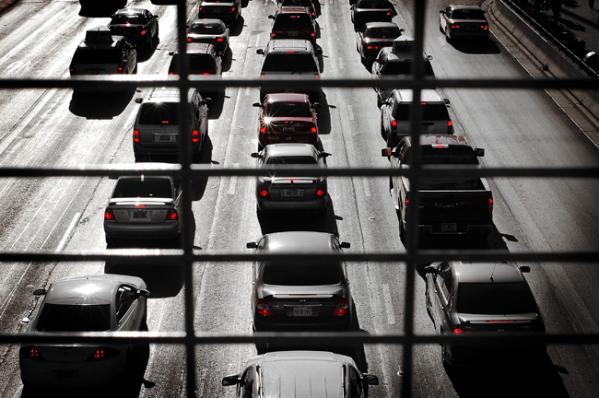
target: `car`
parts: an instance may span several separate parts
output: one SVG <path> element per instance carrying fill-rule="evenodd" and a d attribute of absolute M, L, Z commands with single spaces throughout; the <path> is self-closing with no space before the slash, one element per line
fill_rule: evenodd
<path fill-rule="evenodd" d="M 203 19 L 196 19 L 189 24 L 187 35 L 186 43 L 207 43 L 212 44 L 217 52 L 222 55 L 225 54 L 229 47 L 229 36 L 230 32 L 228 27 L 219 19 L 201 18 Z"/>
<path fill-rule="evenodd" d="M 394 22 L 369 22 L 364 24 L 362 29 L 357 32 L 357 37 L 356 48 L 362 59 L 371 60 L 377 55 L 382 48 L 392 45 L 394 40 L 401 36 L 403 29 L 400 29 Z"/>
<path fill-rule="evenodd" d="M 108 27 L 112 35 L 116 35 L 123 36 L 138 49 L 144 48 L 148 49 L 158 44 L 159 40 L 159 29 L 158 16 L 153 15 L 149 10 L 137 8 L 122 8 L 112 15 Z"/>
<path fill-rule="evenodd" d="M 304 7 L 308 9 L 312 18 L 316 18 L 321 15 L 321 6 L 319 0 L 277 0 L 277 4 L 281 7 L 289 6 Z"/>
<path fill-rule="evenodd" d="M 395 40 L 391 47 L 383 47 L 374 59 L 371 68 L 372 74 L 378 79 L 382 79 L 388 77 L 408 77 L 412 74 L 413 56 L 411 52 L 403 51 L 407 48 L 411 47 L 411 42 L 406 42 Z M 380 108 L 385 100 L 389 98 L 393 90 L 391 87 L 375 87 L 374 89 L 377 94 L 377 104 Z M 424 76 L 434 78 L 434 72 L 431 65 L 432 56 L 424 54 L 422 59 Z"/>
<path fill-rule="evenodd" d="M 545 329 L 543 319 L 529 286 L 523 276 L 523 272 L 530 272 L 530 267 L 519 267 L 515 264 L 503 262 L 473 263 L 458 261 L 433 263 L 424 269 L 426 280 L 426 306 L 437 333 L 443 335 L 467 335 L 471 333 L 488 333 L 499 334 L 521 332 L 544 333 Z M 470 366 L 475 367 L 485 363 L 496 363 L 503 359 L 509 363 L 520 362 L 532 353 L 544 354 L 545 344 L 535 344 L 524 346 L 513 346 L 489 341 L 486 345 L 470 345 L 462 343 L 449 343 L 442 346 L 442 360 L 448 365 L 458 367 Z"/>
<path fill-rule="evenodd" d="M 273 26 L 270 35 L 271 39 L 302 39 L 309 40 L 312 44 L 314 48 L 317 48 L 316 42 L 318 29 L 315 21 L 311 15 L 309 9 L 304 7 L 299 7 L 283 6 L 278 9 L 275 15 L 269 15 L 269 18 L 274 20 Z"/>
<path fill-rule="evenodd" d="M 306 94 L 290 93 L 275 93 L 266 95 L 262 103 L 254 103 L 253 106 L 260 108 L 258 134 L 258 151 L 262 150 L 265 145 L 270 144 L 286 142 L 294 142 L 311 144 L 321 149 L 322 145 L 320 140 L 317 119 L 317 113 L 318 103 L 312 103 Z"/>
<path fill-rule="evenodd" d="M 73 56 L 69 69 L 71 76 L 86 75 L 121 74 L 131 74 L 137 72 L 137 51 L 125 37 L 121 36 L 113 36 L 107 27 L 97 27 L 86 32 L 84 41 L 79 44 Z"/>
<path fill-rule="evenodd" d="M 170 176 L 144 176 L 140 177 L 119 177 L 104 213 L 104 228 L 107 244 L 110 246 L 121 240 L 137 240 L 146 241 L 150 240 L 178 242 L 181 234 L 181 191 Z"/>
<path fill-rule="evenodd" d="M 135 161 L 139 162 L 151 160 L 152 156 L 168 155 L 175 156 L 179 154 L 179 147 L 177 143 L 180 132 L 179 117 L 178 113 L 180 93 L 178 89 L 172 88 L 157 88 L 150 93 L 147 98 L 138 100 L 141 104 L 139 108 L 134 122 L 132 138 Z M 199 159 L 204 143 L 208 138 L 208 109 L 207 102 L 197 89 L 191 89 L 188 95 L 188 101 L 190 122 L 188 127 L 191 131 L 191 140 L 192 152 L 194 159 Z"/>
<path fill-rule="evenodd" d="M 204 76 L 213 76 L 222 77 L 222 66 L 223 62 L 221 54 L 216 50 L 215 46 L 209 43 L 191 43 L 187 45 L 187 54 L 189 70 L 189 75 Z M 199 91 L 204 99 L 209 103 L 223 96 L 225 92 L 225 87 L 209 89 L 200 88 Z M 178 64 L 179 56 L 179 52 L 171 52 L 172 57 L 169 66 L 169 75 L 179 75 L 179 70 Z"/>
<path fill-rule="evenodd" d="M 37 296 L 43 296 L 39 310 L 30 323 L 30 331 L 39 333 L 50 332 L 117 332 L 132 331 L 137 332 L 147 330 L 146 313 L 146 299 L 150 294 L 144 281 L 140 277 L 112 274 L 103 274 L 59 280 L 50 284 L 47 289 L 38 289 L 33 292 Z M 67 385 L 71 388 L 95 388 L 122 383 L 128 383 L 134 368 L 134 360 L 142 348 L 139 343 L 84 343 L 46 343 L 34 344 L 28 343 L 21 345 L 19 352 L 19 363 L 22 381 L 26 389 L 43 388 L 61 388 Z"/>
<path fill-rule="evenodd" d="M 253 331 L 293 330 L 354 330 L 354 307 L 349 285 L 347 280 L 346 265 L 339 261 L 300 262 L 291 260 L 259 262 L 253 264 L 253 275 L 254 281 L 252 297 Z M 334 234 L 310 231 L 290 231 L 266 234 L 256 242 L 248 242 L 247 247 L 256 250 L 256 254 L 314 253 L 341 253 L 342 248 L 349 248 L 349 243 L 339 241 Z M 267 343 L 264 347 L 258 345 L 259 351 L 269 348 Z"/>
<path fill-rule="evenodd" d="M 448 41 L 455 39 L 471 39 L 488 40 L 489 36 L 489 25 L 484 12 L 479 6 L 471 5 L 454 5 L 452 4 L 441 10 L 439 14 L 439 26 L 441 31 L 445 36 Z"/>
<path fill-rule="evenodd" d="M 263 354 L 248 360 L 241 374 L 227 376 L 222 379 L 222 386 L 237 386 L 235 397 L 239 398 L 254 397 L 293 397 L 297 398 L 322 397 L 367 398 L 369 386 L 379 384 L 378 378 L 374 375 L 363 373 L 359 370 L 353 359 L 347 356 L 324 351 L 281 351 Z"/>
<path fill-rule="evenodd" d="M 422 239 L 429 237 L 466 237 L 470 243 L 485 240 L 494 228 L 492 217 L 494 204 L 493 196 L 486 178 L 466 177 L 441 178 L 421 177 L 419 181 L 419 221 L 416 229 Z M 464 136 L 424 134 L 420 136 L 421 161 L 423 165 L 436 165 L 472 167 L 479 167 L 479 158 L 484 156 L 484 149 L 472 147 Z M 390 193 L 399 219 L 399 230 L 400 240 L 405 243 L 409 229 L 408 218 L 408 209 L 413 205 L 409 178 L 405 175 L 396 175 L 389 178 Z M 413 148 L 411 136 L 402 137 L 396 149 L 384 148 L 381 154 L 389 158 L 391 167 L 397 169 L 409 169 Z"/>
<path fill-rule="evenodd" d="M 219 19 L 226 23 L 235 24 L 240 20 L 242 7 L 241 0 L 200 0 L 198 8 L 198 18 L 202 19 L 207 18 L 214 18 Z"/>
<path fill-rule="evenodd" d="M 256 187 L 257 207 L 258 211 L 272 211 L 313 210 L 322 212 L 326 210 L 329 200 L 327 188 L 327 182 L 325 177 L 277 177 L 275 172 L 270 176 L 257 178 Z M 257 158 L 258 167 L 267 167 L 271 165 L 311 165 L 315 167 L 326 167 L 326 157 L 331 155 L 320 151 L 312 145 L 299 143 L 289 144 L 274 144 L 266 145 L 263 151 L 252 153 L 252 157 Z"/>
<path fill-rule="evenodd" d="M 394 147 L 398 144 L 400 137 L 410 134 L 411 122 L 412 90 L 406 89 L 394 89 L 388 98 L 382 102 L 380 110 L 381 117 L 380 122 L 381 135 L 386 142 L 388 147 Z M 453 122 L 449 114 L 449 100 L 442 97 L 440 93 L 433 89 L 425 89 L 421 91 L 421 100 L 420 105 L 422 110 L 420 131 L 424 134 L 453 134 L 454 130 Z"/>
<path fill-rule="evenodd" d="M 81 8 L 81 12 L 85 13 L 91 10 L 96 11 L 112 11 L 118 8 L 124 8 L 127 4 L 127 0 L 110 0 L 99 2 L 96 0 L 79 0 Z"/>
<path fill-rule="evenodd" d="M 292 75 L 296 77 L 320 79 L 320 74 L 319 63 L 313 46 L 311 42 L 307 40 L 289 39 L 271 39 L 267 45 L 266 50 L 259 49 L 255 52 L 264 56 L 260 77 L 262 79 L 281 77 L 285 75 Z M 317 88 L 312 88 L 300 89 L 292 87 L 288 88 L 280 87 L 260 87 L 260 100 L 262 101 L 267 94 L 281 92 L 299 92 L 309 95 L 311 100 L 316 101 L 320 96 L 321 91 Z"/>
<path fill-rule="evenodd" d="M 351 6 L 351 21 L 353 22 L 355 30 L 359 30 L 364 23 L 371 22 L 390 22 L 397 13 L 390 1 L 386 0 L 358 0 L 353 4 Z"/>

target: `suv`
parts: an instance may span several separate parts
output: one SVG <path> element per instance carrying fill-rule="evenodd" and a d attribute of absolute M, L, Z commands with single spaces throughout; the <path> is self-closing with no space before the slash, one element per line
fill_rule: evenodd
<path fill-rule="evenodd" d="M 352 330 L 353 326 L 354 310 L 344 263 L 337 261 L 322 261 L 318 263 L 304 263 L 290 260 L 253 263 L 253 273 L 255 282 L 252 296 L 253 327 L 254 331 L 277 330 L 320 330 L 324 329 L 341 330 Z M 339 242 L 335 235 L 321 232 L 295 231 L 266 234 L 256 242 L 249 242 L 246 247 L 256 249 L 256 254 L 313 253 L 340 253 L 342 248 L 349 248 L 349 242 Z"/>
<path fill-rule="evenodd" d="M 323 351 L 280 351 L 257 356 L 246 362 L 245 369 L 241 374 L 223 377 L 222 386 L 236 386 L 237 390 L 235 396 L 239 398 L 254 397 L 317 397 L 368 398 L 368 385 L 379 385 L 377 376 L 361 373 L 353 359 L 347 356 Z"/>
<path fill-rule="evenodd" d="M 198 14 L 198 18 L 215 18 L 231 24 L 238 22 L 241 16 L 241 9 L 242 7 L 241 0 L 201 0 L 199 3 Z"/>
<path fill-rule="evenodd" d="M 313 47 L 310 41 L 306 40 L 284 39 L 269 40 L 266 50 L 261 49 L 255 50 L 259 54 L 264 55 L 264 59 L 260 75 L 261 79 L 275 77 L 281 77 L 281 75 L 293 75 L 299 77 L 312 77 L 315 79 L 320 79 L 320 75 L 319 64 Z M 282 87 L 260 87 L 260 100 L 263 100 L 266 95 L 273 92 L 299 92 L 307 94 L 313 99 L 318 98 L 321 92 L 318 88 L 299 90 L 296 88 L 283 89 Z"/>
<path fill-rule="evenodd" d="M 133 146 L 136 162 L 147 161 L 153 155 L 178 155 L 178 147 L 177 143 L 180 130 L 178 113 L 179 107 L 179 89 L 158 88 L 151 93 L 146 100 L 142 101 L 134 123 L 133 136 Z M 192 151 L 196 159 L 198 157 L 208 136 L 208 108 L 198 89 L 189 90 L 188 101 L 190 121 Z"/>
<path fill-rule="evenodd" d="M 78 47 L 75 52 L 69 68 L 71 76 L 82 75 L 115 74 L 129 74 L 137 72 L 137 52 L 128 40 L 122 36 L 112 36 L 110 29 L 106 27 L 99 27 L 87 31 L 85 39 Z"/>
<path fill-rule="evenodd" d="M 411 127 L 410 113 L 410 109 L 412 105 L 412 90 L 404 89 L 392 91 L 390 96 L 381 104 L 381 119 L 380 126 L 382 138 L 386 140 L 388 147 L 394 147 L 402 136 L 408 135 Z M 422 109 L 421 130 L 421 134 L 452 134 L 454 130 L 452 121 L 448 112 L 448 108 L 449 100 L 442 98 L 440 94 L 435 90 L 431 89 L 424 89 L 421 93 L 421 105 Z"/>
<path fill-rule="evenodd" d="M 190 75 L 213 76 L 222 77 L 222 58 L 220 53 L 216 51 L 215 45 L 207 43 L 189 43 L 187 46 L 187 53 L 189 72 Z M 221 87 L 209 91 L 204 89 L 199 90 L 206 101 L 213 100 L 224 94 L 225 87 Z M 171 52 L 172 57 L 169 67 L 169 75 L 178 75 L 179 71 L 178 64 L 179 52 Z"/>
<path fill-rule="evenodd" d="M 158 16 L 153 15 L 151 12 L 145 9 L 131 8 L 125 8 L 119 10 L 111 16 L 111 20 L 108 26 L 112 34 L 125 36 L 130 42 L 138 48 L 144 47 L 148 49 L 155 45 L 159 42 L 159 31 Z"/>
<path fill-rule="evenodd" d="M 302 39 L 309 40 L 316 49 L 317 28 L 316 24 L 308 8 L 293 6 L 281 6 L 275 15 L 269 15 L 269 18 L 275 20 L 271 32 L 271 39 Z"/>
<path fill-rule="evenodd" d="M 427 311 L 433 322 L 437 333 L 447 335 L 466 335 L 470 333 L 512 333 L 517 332 L 544 333 L 545 329 L 543 320 L 532 293 L 522 273 L 531 271 L 529 267 L 519 267 L 511 263 L 470 263 L 456 261 L 435 263 L 424 269 L 426 278 L 426 299 Z M 442 345 L 442 360 L 451 365 L 470 365 L 475 366 L 481 361 L 495 361 L 502 358 L 511 361 L 535 351 L 542 353 L 545 349 L 545 345 L 513 346 L 491 342 L 484 346 L 469 346 L 463 343 Z"/>

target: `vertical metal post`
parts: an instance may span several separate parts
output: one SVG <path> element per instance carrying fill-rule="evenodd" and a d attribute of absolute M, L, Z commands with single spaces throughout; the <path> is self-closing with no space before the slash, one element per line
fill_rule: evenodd
<path fill-rule="evenodd" d="M 421 168 L 420 132 L 421 126 L 421 85 L 413 89 L 412 102 L 410 112 L 410 136 L 412 143 L 410 154 L 410 169 L 413 173 L 409 175 L 410 193 L 410 204 L 408 208 L 407 217 L 408 226 L 407 231 L 407 254 L 412 255 L 418 254 L 419 246 L 418 226 L 419 222 L 419 172 Z M 406 265 L 404 329 L 407 340 L 403 348 L 403 367 L 404 375 L 401 390 L 401 397 L 410 397 L 412 392 L 413 378 L 413 339 L 414 333 L 415 269 L 417 264 L 416 260 L 409 259 Z M 426 7 L 426 0 L 414 0 L 414 31 L 415 45 L 413 50 L 412 77 L 417 82 L 422 82 L 424 75 L 423 53 L 424 49 L 424 31 Z"/>

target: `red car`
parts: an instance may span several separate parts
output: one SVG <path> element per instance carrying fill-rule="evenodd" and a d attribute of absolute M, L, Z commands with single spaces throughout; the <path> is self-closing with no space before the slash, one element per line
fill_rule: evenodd
<path fill-rule="evenodd" d="M 319 137 L 317 123 L 317 111 L 318 103 L 311 103 L 307 94 L 288 93 L 277 93 L 266 95 L 262 104 L 256 103 L 253 105 L 261 108 L 259 119 L 258 147 L 260 151 L 265 145 L 279 143 L 305 143 L 314 145 L 318 148 L 322 147 Z"/>

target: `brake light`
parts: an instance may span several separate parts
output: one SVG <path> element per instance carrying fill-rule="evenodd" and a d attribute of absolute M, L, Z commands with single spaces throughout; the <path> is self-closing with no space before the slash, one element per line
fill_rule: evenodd
<path fill-rule="evenodd" d="M 27 358 L 37 360 L 37 359 L 41 359 L 39 351 L 40 350 L 36 347 L 34 346 L 24 347 L 23 352 L 24 354 Z"/>
<path fill-rule="evenodd" d="M 276 33 L 275 32 L 271 32 L 271 38 L 275 38 L 276 37 Z"/>
<path fill-rule="evenodd" d="M 349 310 L 349 304 L 347 299 L 345 298 L 340 298 L 334 312 L 334 315 L 338 317 L 342 317 L 348 314 Z"/>
<path fill-rule="evenodd" d="M 447 121 L 448 132 L 453 132 L 453 122 L 450 120 Z"/>
<path fill-rule="evenodd" d="M 169 120 L 161 120 L 161 125 L 167 125 L 171 122 Z"/>
<path fill-rule="evenodd" d="M 219 36 L 216 40 L 217 43 L 221 43 L 224 42 L 224 38 L 220 37 Z"/>
<path fill-rule="evenodd" d="M 392 14 L 391 10 L 388 10 L 386 13 L 387 16 L 392 16 Z"/>
<path fill-rule="evenodd" d="M 118 355 L 119 351 L 111 348 L 105 347 L 99 347 L 94 350 L 94 351 L 88 360 L 95 361 L 108 359 Z"/>
<path fill-rule="evenodd" d="M 200 136 L 199 130 L 195 129 L 197 130 L 192 130 L 192 141 L 193 143 L 197 143 L 201 141 L 200 140 L 199 134 Z"/>
<path fill-rule="evenodd" d="M 256 312 L 260 315 L 264 317 L 272 317 L 273 315 L 271 310 L 269 306 L 264 299 L 258 299 L 256 303 Z"/>
<path fill-rule="evenodd" d="M 391 127 L 395 127 L 393 128 L 397 127 L 397 122 L 396 120 L 392 120 L 391 123 Z"/>
<path fill-rule="evenodd" d="M 484 31 L 487 31 L 489 28 L 489 26 L 485 24 L 481 25 L 480 24 L 480 29 Z"/>
<path fill-rule="evenodd" d="M 102 348 L 97 348 L 94 352 L 92 357 L 93 357 L 94 360 L 100 360 L 105 358 L 106 354 L 105 350 Z"/>
<path fill-rule="evenodd" d="M 316 33 L 314 32 L 310 32 L 310 36 L 311 38 L 315 38 L 316 37 Z"/>
<path fill-rule="evenodd" d="M 193 41 L 191 37 L 187 37 L 186 40 L 187 43 L 192 43 L 192 41 Z"/>
<path fill-rule="evenodd" d="M 206 9 L 202 6 L 199 7 L 199 12 L 204 12 L 205 10 Z"/>
<path fill-rule="evenodd" d="M 452 333 L 455 335 L 461 335 L 463 333 L 463 329 L 462 329 L 458 327 L 455 327 L 452 329 Z"/>
<path fill-rule="evenodd" d="M 135 204 L 134 207 L 137 208 L 145 208 L 145 204 Z"/>
<path fill-rule="evenodd" d="M 489 213 L 491 213 L 493 212 L 493 208 L 494 202 L 492 195 L 491 197 L 489 197 L 487 201 L 488 203 Z"/>
<path fill-rule="evenodd" d="M 148 32 L 145 28 L 144 30 L 141 30 L 140 33 L 141 36 L 145 36 Z"/>
<path fill-rule="evenodd" d="M 140 131 L 136 129 L 134 129 L 133 132 L 133 142 L 135 143 L 139 143 L 140 141 Z"/>
<path fill-rule="evenodd" d="M 168 210 L 166 218 L 169 220 L 176 220 L 178 219 L 178 215 L 176 210 Z"/>
<path fill-rule="evenodd" d="M 326 190 L 322 188 L 317 188 L 315 191 L 315 195 L 319 198 L 321 198 L 325 196 L 326 194 Z"/>
<path fill-rule="evenodd" d="M 236 12 L 236 7 L 234 6 L 232 7 L 230 7 L 229 12 L 232 13 Z"/>
<path fill-rule="evenodd" d="M 268 189 L 264 188 L 263 188 L 259 190 L 258 195 L 262 198 L 267 198 L 269 196 L 269 192 Z"/>
<path fill-rule="evenodd" d="M 117 66 L 116 72 L 119 73 L 124 73 L 124 67 L 120 66 Z"/>
<path fill-rule="evenodd" d="M 104 215 L 104 220 L 111 221 L 109 220 L 114 220 L 114 215 L 111 209 L 106 209 Z"/>
<path fill-rule="evenodd" d="M 312 126 L 310 129 L 310 133 L 315 134 L 316 134 L 318 130 L 317 129 L 315 126 Z"/>
<path fill-rule="evenodd" d="M 449 27 L 452 29 L 460 29 L 460 25 L 456 24 L 454 24 Z"/>
<path fill-rule="evenodd" d="M 316 13 L 315 12 L 311 12 L 310 14 L 312 17 L 316 17 Z"/>
<path fill-rule="evenodd" d="M 261 135 L 262 134 L 266 134 L 267 130 L 267 128 L 265 127 L 260 127 L 259 131 Z"/>
<path fill-rule="evenodd" d="M 411 202 L 410 198 L 406 197 L 405 196 L 404 203 L 404 207 L 408 207 L 411 203 Z"/>

